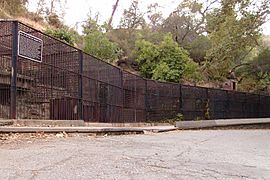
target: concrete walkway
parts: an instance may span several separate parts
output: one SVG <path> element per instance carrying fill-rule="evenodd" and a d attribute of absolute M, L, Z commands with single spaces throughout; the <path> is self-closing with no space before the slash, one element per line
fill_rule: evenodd
<path fill-rule="evenodd" d="M 0 133 L 34 133 L 38 132 L 51 133 L 57 133 L 61 132 L 72 133 L 115 133 L 120 134 L 131 133 L 142 134 L 146 132 L 154 132 L 154 133 L 171 131 L 176 130 L 175 126 L 165 123 L 91 123 L 85 122 L 81 120 L 34 120 L 28 119 L 30 120 L 0 120 Z"/>
<path fill-rule="evenodd" d="M 179 129 L 196 129 L 217 127 L 221 127 L 243 125 L 265 125 L 270 124 L 270 118 L 265 118 L 263 119 L 237 119 L 215 120 L 189 121 L 182 121 L 176 122 L 176 126 L 174 126 L 167 124 L 136 123 L 86 123 L 82 121 L 58 121 L 36 120 L 14 120 L 12 126 L 10 126 L 10 120 L 0 120 L 0 133 L 34 133 L 38 132 L 51 133 L 57 133 L 61 132 L 72 133 L 115 133 L 119 134 L 132 133 L 142 134 L 146 132 L 152 132 L 157 133 L 162 132 L 173 131 Z"/>
<path fill-rule="evenodd" d="M 257 125 L 270 124 L 270 118 L 256 118 L 252 119 L 229 119 L 211 120 L 193 121 L 180 121 L 176 122 L 176 127 L 180 129 L 196 129 L 201 128 L 220 127 L 232 126 L 243 125 Z"/>

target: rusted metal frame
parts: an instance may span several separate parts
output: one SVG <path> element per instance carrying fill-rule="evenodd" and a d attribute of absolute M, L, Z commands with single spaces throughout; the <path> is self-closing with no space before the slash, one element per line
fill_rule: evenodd
<path fill-rule="evenodd" d="M 79 103 L 78 108 L 79 119 L 84 120 L 83 114 L 84 116 L 83 109 L 83 75 L 82 77 L 83 71 L 83 53 L 80 49 L 78 56 L 79 54 L 79 72 L 78 76 L 79 75 L 78 92 Z"/>
<path fill-rule="evenodd" d="M 10 109 L 10 119 L 15 119 L 17 118 L 16 111 L 16 101 L 17 89 L 16 85 L 17 81 L 17 70 L 18 52 L 18 22 L 16 21 L 15 20 L 12 24 L 12 47 L 11 72 L 11 81 L 10 92 L 11 96 Z"/>
<path fill-rule="evenodd" d="M 182 90 L 182 86 L 183 85 L 179 84 L 179 111 L 178 109 L 179 113 L 181 113 L 183 116 L 183 101 Z"/>
<path fill-rule="evenodd" d="M 148 90 L 147 81 L 149 80 L 145 79 L 144 78 L 145 84 L 145 99 L 144 97 L 145 101 L 145 111 L 144 109 L 145 113 L 145 121 L 149 120 L 148 117 L 149 119 L 148 114 Z"/>
<path fill-rule="evenodd" d="M 127 108 L 125 107 L 124 107 L 125 99 L 125 95 L 124 97 L 125 93 L 124 85 L 123 78 L 123 70 L 120 70 L 120 74 L 121 82 L 120 81 L 121 85 L 122 97 L 122 101 L 121 112 L 122 110 L 121 117 L 121 121 L 124 122 L 124 108 Z"/>

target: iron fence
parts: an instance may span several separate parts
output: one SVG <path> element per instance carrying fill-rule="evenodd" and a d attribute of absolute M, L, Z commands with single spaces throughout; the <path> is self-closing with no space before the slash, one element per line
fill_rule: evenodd
<path fill-rule="evenodd" d="M 216 89 L 188 86 L 179 84 L 160 82 L 146 79 L 120 69 L 96 58 L 24 24 L 16 21 L 0 21 L 0 118 L 25 119 L 75 120 L 80 119 L 91 122 L 104 122 L 108 123 L 125 122 L 156 122 L 166 119 L 173 119 L 180 114 L 187 120 L 204 119 L 252 118 L 257 117 L 270 117 L 270 97 L 261 95 Z M 19 30 L 43 40 L 43 45 L 42 62 L 33 61 L 18 55 L 18 34 Z"/>

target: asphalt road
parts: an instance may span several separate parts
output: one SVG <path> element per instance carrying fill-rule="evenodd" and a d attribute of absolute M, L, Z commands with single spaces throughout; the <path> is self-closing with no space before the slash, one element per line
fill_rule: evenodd
<path fill-rule="evenodd" d="M 24 139 L 0 142 L 0 179 L 73 179 L 162 179 L 260 179 L 270 179 L 270 130 L 204 130 L 202 131 L 182 131 L 158 134 L 118 136 L 96 137 L 76 137 L 60 138 L 52 137 L 44 139 Z"/>

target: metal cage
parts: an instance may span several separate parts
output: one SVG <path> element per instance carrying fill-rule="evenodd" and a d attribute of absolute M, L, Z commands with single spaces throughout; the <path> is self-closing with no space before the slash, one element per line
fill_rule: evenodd
<path fill-rule="evenodd" d="M 40 119 L 63 120 L 75 120 L 82 119 L 89 122 L 122 123 L 127 122 L 131 123 L 140 122 L 157 122 L 168 119 L 175 119 L 178 114 L 182 114 L 185 120 L 207 119 L 247 118 L 264 117 L 270 117 L 270 97 L 261 95 L 215 89 L 187 86 L 179 84 L 160 82 L 143 78 L 120 69 L 80 50 L 17 21 L 0 21 L 0 118 L 5 119 Z M 43 43 L 42 62 L 34 61 L 18 55 L 18 33 L 20 31 L 41 39 Z"/>

